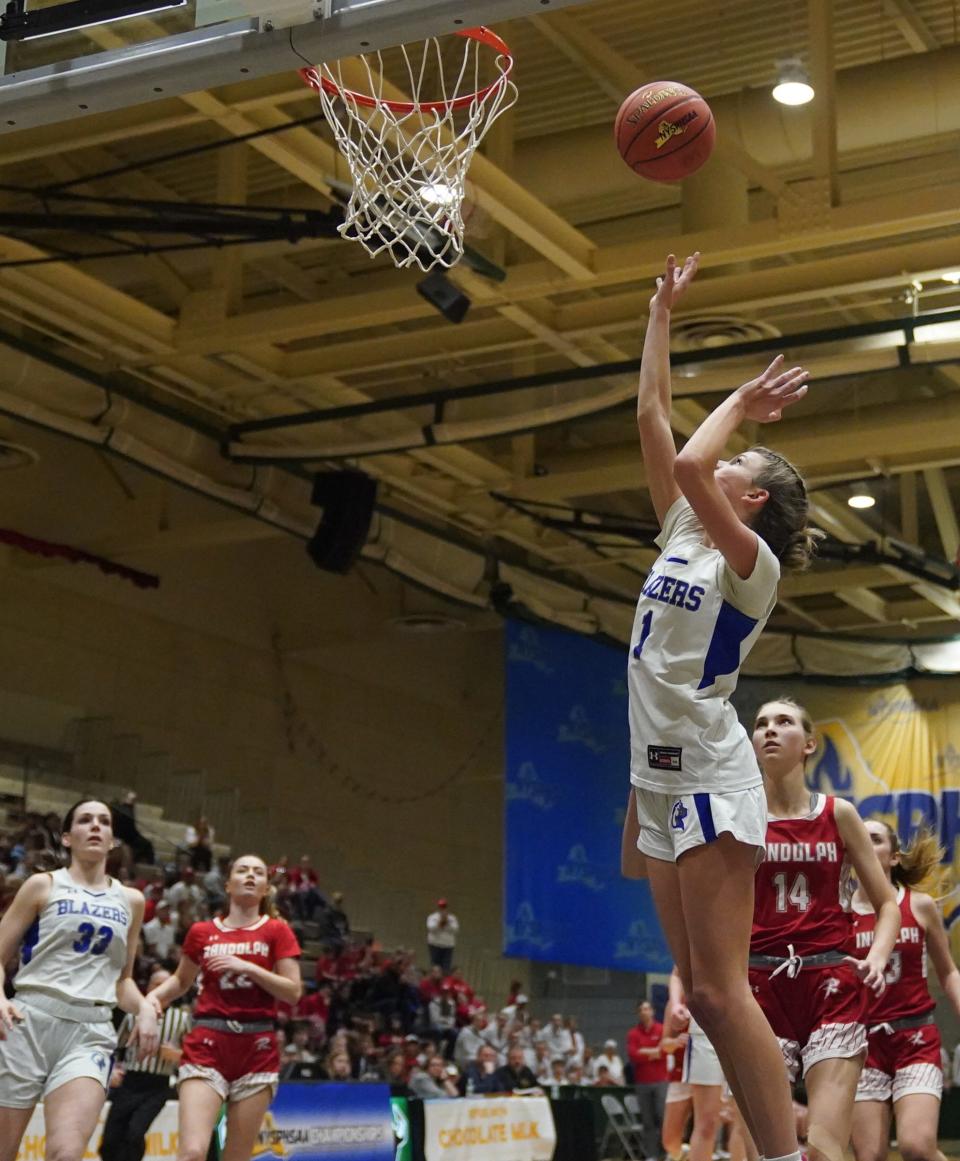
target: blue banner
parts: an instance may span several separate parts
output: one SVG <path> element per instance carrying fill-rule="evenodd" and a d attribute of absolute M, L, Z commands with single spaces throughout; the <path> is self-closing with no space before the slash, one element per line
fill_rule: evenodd
<path fill-rule="evenodd" d="M 629 742 L 626 682 L 626 652 L 565 631 L 508 622 L 506 629 L 506 754 L 504 955 L 630 971 L 670 971 L 671 963 L 646 882 L 624 881 L 619 872 L 621 832 L 629 786 Z"/>
<path fill-rule="evenodd" d="M 260 1161 L 287 1159 L 298 1161 L 394 1161 L 395 1150 L 394 1128 L 389 1086 L 373 1084 L 305 1083 L 282 1083 L 264 1120 L 253 1156 Z"/>

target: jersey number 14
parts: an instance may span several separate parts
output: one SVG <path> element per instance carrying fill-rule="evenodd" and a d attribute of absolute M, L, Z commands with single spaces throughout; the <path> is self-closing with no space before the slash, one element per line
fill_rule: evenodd
<path fill-rule="evenodd" d="M 773 875 L 773 883 L 776 890 L 776 909 L 778 913 L 786 913 L 791 907 L 801 912 L 808 910 L 810 903 L 810 896 L 807 877 L 803 872 L 797 874 L 789 888 L 787 884 L 787 875 L 784 871 Z"/>

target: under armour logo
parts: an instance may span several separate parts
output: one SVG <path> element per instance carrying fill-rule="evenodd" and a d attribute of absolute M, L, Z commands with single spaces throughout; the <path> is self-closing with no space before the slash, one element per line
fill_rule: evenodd
<path fill-rule="evenodd" d="M 682 831 L 685 831 L 685 820 L 689 813 L 681 800 L 677 800 L 674 804 L 671 813 L 671 828 Z"/>
<path fill-rule="evenodd" d="M 826 996 L 836 995 L 840 989 L 840 980 L 835 977 L 830 977 L 824 981 L 823 986 L 822 984 Z"/>

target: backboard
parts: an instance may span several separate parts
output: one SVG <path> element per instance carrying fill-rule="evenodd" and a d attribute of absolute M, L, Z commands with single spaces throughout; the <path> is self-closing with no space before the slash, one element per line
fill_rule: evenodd
<path fill-rule="evenodd" d="M 131 0 L 124 11 L 136 19 L 112 20 L 88 28 L 7 44 L 5 75 L 0 80 L 0 133 L 6 133 L 294 70 L 309 62 L 327 61 L 465 28 L 572 6 L 584 0 L 198 0 L 164 8 L 165 0 Z"/>

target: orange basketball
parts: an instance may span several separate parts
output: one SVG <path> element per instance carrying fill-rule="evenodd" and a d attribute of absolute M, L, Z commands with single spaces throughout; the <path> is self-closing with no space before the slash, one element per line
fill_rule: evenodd
<path fill-rule="evenodd" d="M 615 122 L 615 136 L 618 150 L 626 163 L 637 173 L 651 180 L 665 182 L 678 181 L 696 172 L 708 159 L 715 143 L 716 131 L 714 118 L 708 105 L 696 91 L 678 82 L 658 81 L 643 86 L 628 96 L 621 106 Z"/>

